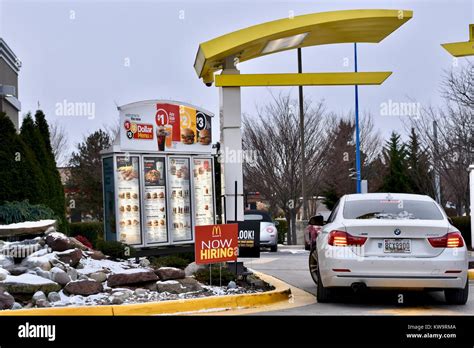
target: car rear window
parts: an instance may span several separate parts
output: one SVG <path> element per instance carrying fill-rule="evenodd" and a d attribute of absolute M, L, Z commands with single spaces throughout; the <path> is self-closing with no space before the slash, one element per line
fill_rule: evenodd
<path fill-rule="evenodd" d="M 263 213 L 245 213 L 244 216 L 244 220 L 247 221 L 255 221 L 272 222 L 272 220 L 269 214 Z"/>
<path fill-rule="evenodd" d="M 351 201 L 346 201 L 344 205 L 343 216 L 346 219 L 396 219 L 400 220 L 409 219 L 436 220 L 443 220 L 443 216 L 440 210 L 434 202 L 414 200 L 355 200 Z"/>

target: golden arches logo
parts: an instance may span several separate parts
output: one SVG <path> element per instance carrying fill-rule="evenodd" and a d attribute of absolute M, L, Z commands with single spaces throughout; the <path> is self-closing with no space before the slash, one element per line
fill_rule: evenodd
<path fill-rule="evenodd" d="M 222 236 L 222 234 L 220 226 L 213 226 L 212 231 L 212 236 L 213 238 L 217 238 Z"/>

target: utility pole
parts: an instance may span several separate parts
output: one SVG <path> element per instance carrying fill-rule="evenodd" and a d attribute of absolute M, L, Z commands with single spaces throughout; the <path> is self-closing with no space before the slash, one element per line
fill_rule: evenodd
<path fill-rule="evenodd" d="M 360 151 L 360 142 L 359 119 L 359 115 L 358 92 L 358 86 L 356 83 L 355 88 L 355 117 L 356 139 L 356 192 L 361 194 L 361 172 Z M 358 69 L 357 62 L 357 43 L 354 43 L 354 70 L 357 74 Z"/>
<path fill-rule="evenodd" d="M 299 87 L 299 105 L 300 127 L 301 154 L 301 170 L 302 174 L 301 185 L 303 205 L 303 211 L 302 220 L 307 220 L 307 205 L 305 183 L 306 179 L 305 162 L 305 146 L 304 127 L 305 119 L 304 115 L 303 92 L 303 87 L 301 84 Z M 302 74 L 302 49 L 298 47 L 297 51 L 298 59 L 298 73 Z"/>
<path fill-rule="evenodd" d="M 441 197 L 439 167 L 438 157 L 439 157 L 438 133 L 438 130 L 437 121 L 433 121 L 433 128 L 434 148 L 435 154 L 434 158 L 435 188 L 435 199 L 438 204 L 441 204 Z"/>

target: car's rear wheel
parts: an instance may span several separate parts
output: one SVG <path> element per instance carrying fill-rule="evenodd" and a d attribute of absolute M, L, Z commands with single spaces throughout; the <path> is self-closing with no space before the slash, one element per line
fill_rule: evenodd
<path fill-rule="evenodd" d="M 277 252 L 278 248 L 278 245 L 273 245 L 270 247 L 270 251 L 273 252 Z"/>
<path fill-rule="evenodd" d="M 465 305 L 468 299 L 469 289 L 469 282 L 467 279 L 465 287 L 462 289 L 444 289 L 446 302 L 449 304 L 458 305 Z"/>
<path fill-rule="evenodd" d="M 309 267 L 311 276 L 313 280 L 317 287 L 317 294 L 316 292 L 317 301 L 320 303 L 330 302 L 332 298 L 332 293 L 331 289 L 327 288 L 322 284 L 317 256 L 317 252 L 316 248 L 313 248 L 310 253 L 309 258 Z"/>

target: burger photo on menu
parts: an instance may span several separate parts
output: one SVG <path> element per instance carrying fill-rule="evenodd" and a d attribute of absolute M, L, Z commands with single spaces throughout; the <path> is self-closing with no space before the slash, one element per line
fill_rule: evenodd
<path fill-rule="evenodd" d="M 199 143 L 203 145 L 209 145 L 211 142 L 211 134 L 210 130 L 206 129 L 202 129 L 204 130 L 200 130 L 198 134 L 199 134 Z"/>
<path fill-rule="evenodd" d="M 181 132 L 181 142 L 184 144 L 189 144 L 187 145 L 194 144 L 195 136 L 195 134 L 193 130 L 189 128 L 184 128 Z"/>

